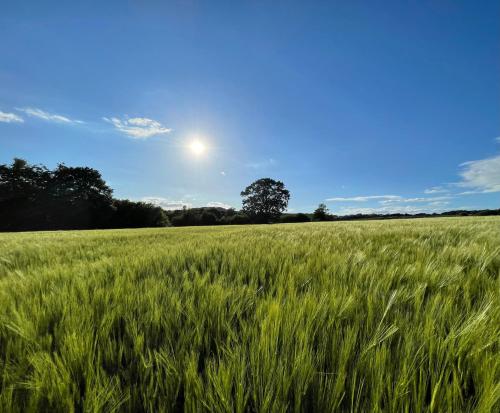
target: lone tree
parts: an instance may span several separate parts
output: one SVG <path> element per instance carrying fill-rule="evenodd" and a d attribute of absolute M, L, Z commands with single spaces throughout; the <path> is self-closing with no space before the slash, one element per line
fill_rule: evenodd
<path fill-rule="evenodd" d="M 241 192 L 243 207 L 243 211 L 256 222 L 267 223 L 277 220 L 281 214 L 287 207 L 290 196 L 289 192 L 285 187 L 283 182 L 274 180 L 270 178 L 261 178 L 247 187 Z"/>
<path fill-rule="evenodd" d="M 329 219 L 329 211 L 327 207 L 324 203 L 319 203 L 318 208 L 314 211 L 313 216 L 313 220 L 318 221 L 325 221 Z"/>

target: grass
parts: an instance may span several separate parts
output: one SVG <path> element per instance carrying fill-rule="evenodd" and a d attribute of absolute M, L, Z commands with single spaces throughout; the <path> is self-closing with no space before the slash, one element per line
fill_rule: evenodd
<path fill-rule="evenodd" d="M 500 218 L 485 217 L 254 226 L 0 234 L 0 411 L 95 412 L 186 411 L 241 412 L 330 411 L 353 412 L 497 412 L 500 408 Z"/>

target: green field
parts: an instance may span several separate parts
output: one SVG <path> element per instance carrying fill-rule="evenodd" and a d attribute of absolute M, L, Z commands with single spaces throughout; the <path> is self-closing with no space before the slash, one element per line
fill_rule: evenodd
<path fill-rule="evenodd" d="M 195 411 L 232 412 L 336 411 L 349 412 L 498 412 L 500 408 L 500 218 L 485 217 L 246 226 L 0 234 L 0 411 L 86 412 Z"/>

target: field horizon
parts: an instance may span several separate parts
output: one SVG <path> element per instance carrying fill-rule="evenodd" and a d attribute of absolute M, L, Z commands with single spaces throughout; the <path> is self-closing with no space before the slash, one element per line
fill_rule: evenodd
<path fill-rule="evenodd" d="M 7 412 L 34 411 L 189 411 L 244 412 L 327 411 L 422 412 L 461 411 L 494 412 L 498 408 L 500 393 L 498 348 L 500 317 L 498 282 L 500 273 L 500 217 L 463 217 L 294 224 L 38 232 L 0 234 L 0 376 L 0 410 Z"/>

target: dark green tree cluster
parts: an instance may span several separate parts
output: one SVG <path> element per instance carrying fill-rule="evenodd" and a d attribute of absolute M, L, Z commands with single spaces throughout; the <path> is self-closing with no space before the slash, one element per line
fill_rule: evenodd
<path fill-rule="evenodd" d="M 320 203 L 317 208 L 313 213 L 313 220 L 316 221 L 329 221 L 333 220 L 336 216 L 331 215 L 325 203 Z"/>
<path fill-rule="evenodd" d="M 113 199 L 112 192 L 96 169 L 85 167 L 69 167 L 60 163 L 53 171 L 41 165 L 30 165 L 25 160 L 16 158 L 10 165 L 0 165 L 0 230 L 4 231 L 108 228 L 159 226 L 168 225 L 168 218 L 161 208 L 149 204 L 127 201 L 120 201 Z"/>
<path fill-rule="evenodd" d="M 282 214 L 280 220 L 281 223 L 294 223 L 309 222 L 312 220 L 311 219 L 309 215 L 304 213 L 298 213 L 294 214 L 290 213 L 285 213 L 287 214 Z"/>
<path fill-rule="evenodd" d="M 128 200 L 114 200 L 113 203 L 114 212 L 110 224 L 110 228 L 129 228 L 152 227 L 162 227 L 170 225 L 168 217 L 165 211 L 160 207 L 150 203 L 140 202 L 136 202 Z"/>
<path fill-rule="evenodd" d="M 250 217 L 253 222 L 262 223 L 267 223 L 276 222 L 280 217 L 283 211 L 286 210 L 290 196 L 290 192 L 285 187 L 283 182 L 274 180 L 270 178 L 261 178 L 247 187 L 241 192 L 243 207 L 243 212 Z"/>
<path fill-rule="evenodd" d="M 233 209 L 226 209 L 218 207 L 204 207 L 202 208 L 194 208 L 172 211 L 168 211 L 167 214 L 173 226 L 186 226 L 209 225 L 235 225 L 249 224 L 250 220 L 248 216 Z"/>

